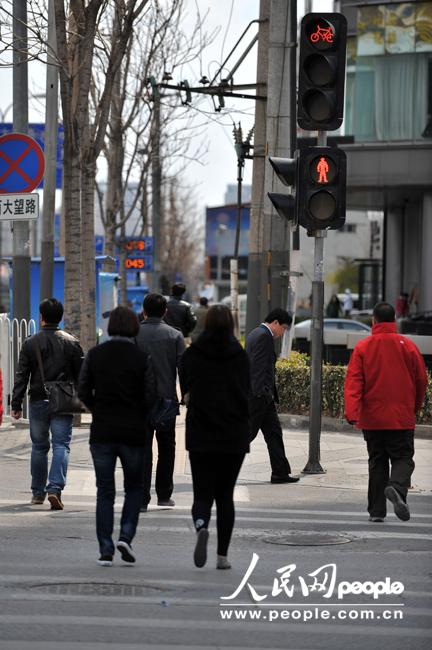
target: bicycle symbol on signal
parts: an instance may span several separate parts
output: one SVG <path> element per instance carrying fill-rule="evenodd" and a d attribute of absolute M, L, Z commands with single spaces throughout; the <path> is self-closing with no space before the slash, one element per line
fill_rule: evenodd
<path fill-rule="evenodd" d="M 320 27 L 320 25 L 317 25 L 317 31 L 310 34 L 310 39 L 312 43 L 316 43 L 320 40 L 325 41 L 323 42 L 333 43 L 334 33 L 331 27 L 325 28 Z"/>

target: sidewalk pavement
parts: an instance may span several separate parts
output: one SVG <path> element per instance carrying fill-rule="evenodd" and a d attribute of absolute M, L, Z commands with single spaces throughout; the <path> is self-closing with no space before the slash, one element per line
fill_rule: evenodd
<path fill-rule="evenodd" d="M 321 466 L 326 470 L 324 474 L 309 475 L 301 474 L 300 486 L 304 488 L 331 488 L 367 492 L 368 469 L 366 446 L 361 432 L 346 425 L 349 430 L 322 430 L 320 443 L 321 453 Z M 74 428 L 69 469 L 67 490 L 75 483 L 83 488 L 85 494 L 95 494 L 93 468 L 88 446 L 88 431 L 91 415 L 84 415 L 81 427 Z M 300 417 L 283 415 L 281 419 L 283 426 L 285 449 L 294 474 L 300 474 L 308 461 L 309 433 Z M 240 474 L 238 491 L 241 501 L 250 499 L 241 495 L 241 487 L 270 482 L 270 468 L 267 450 L 263 437 L 260 433 L 251 446 L 251 453 L 247 455 Z M 430 437 L 424 438 L 416 435 L 415 471 L 413 477 L 412 491 L 419 494 L 432 492 L 432 441 Z M 20 427 L 12 426 L 7 420 L 0 428 L 0 451 L 14 458 L 26 459 L 30 457 L 30 443 L 28 426 L 23 423 Z M 190 465 L 184 443 L 185 435 L 185 408 L 182 407 L 176 429 L 176 443 L 175 482 L 191 485 Z M 174 496 L 178 505 L 191 505 L 191 488 L 181 492 L 175 492 Z M 154 459 L 157 459 L 157 447 L 155 442 Z M 82 470 L 89 470 L 86 477 L 82 475 Z M 302 496 L 307 500 L 307 492 Z"/>

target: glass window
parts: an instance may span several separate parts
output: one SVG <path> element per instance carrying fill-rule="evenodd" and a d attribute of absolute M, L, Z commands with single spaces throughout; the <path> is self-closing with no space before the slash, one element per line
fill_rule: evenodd
<path fill-rule="evenodd" d="M 420 140 L 427 123 L 429 86 L 428 79 L 428 67 L 432 51 L 432 3 L 395 3 L 391 5 L 362 6 L 358 10 L 357 23 L 356 56 L 352 55 L 353 43 L 349 43 L 348 53 L 347 82 L 346 120 L 345 133 L 354 135 L 357 141 Z"/>

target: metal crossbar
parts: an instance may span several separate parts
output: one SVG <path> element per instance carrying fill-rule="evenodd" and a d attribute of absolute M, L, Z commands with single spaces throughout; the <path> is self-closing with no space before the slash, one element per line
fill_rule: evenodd
<path fill-rule="evenodd" d="M 3 405 L 5 414 L 10 416 L 11 406 L 11 399 L 15 375 L 22 344 L 27 337 L 35 334 L 37 329 L 35 321 L 32 319 L 28 321 L 15 319 L 12 320 L 5 316 L 0 314 L 0 368 L 2 372 L 3 380 Z M 26 393 L 23 403 L 23 415 L 26 419 L 28 412 L 28 397 Z"/>

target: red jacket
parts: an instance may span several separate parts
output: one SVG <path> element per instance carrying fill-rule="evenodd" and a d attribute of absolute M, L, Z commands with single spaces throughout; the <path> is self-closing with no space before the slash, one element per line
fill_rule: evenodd
<path fill-rule="evenodd" d="M 409 339 L 397 333 L 395 323 L 384 322 L 373 325 L 372 335 L 358 342 L 354 349 L 348 366 L 345 384 L 345 413 L 347 421 L 354 422 L 359 429 L 415 429 L 415 414 L 422 406 L 427 384 L 427 376 L 423 359 L 415 344 Z"/>

